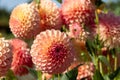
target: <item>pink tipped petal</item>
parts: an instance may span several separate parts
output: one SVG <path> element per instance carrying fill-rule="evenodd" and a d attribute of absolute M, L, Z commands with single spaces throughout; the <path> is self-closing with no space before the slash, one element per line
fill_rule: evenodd
<path fill-rule="evenodd" d="M 68 26 L 74 23 L 83 24 L 87 25 L 93 23 L 94 22 L 95 14 L 94 15 L 95 11 L 95 7 L 91 2 L 90 0 L 64 0 L 64 2 L 62 4 L 62 12 L 63 18 L 65 21 L 65 22 Z"/>
<path fill-rule="evenodd" d="M 52 30 L 54 29 L 50 30 L 49 30 L 42 32 L 38 35 L 37 36 L 33 43 L 32 47 L 31 48 L 31 53 L 33 60 L 33 61 L 35 65 L 37 70 L 40 70 L 45 73 L 54 74 L 61 73 L 67 69 L 70 65 L 73 60 L 73 56 L 74 58 L 73 53 L 72 46 L 70 40 L 70 39 L 66 34 L 61 32 L 57 30 Z"/>
<path fill-rule="evenodd" d="M 13 57 L 11 68 L 15 75 L 16 75 L 20 76 L 25 75 L 29 73 L 27 68 L 26 67 L 32 68 L 33 66 L 32 58 L 30 54 L 30 50 L 26 47 L 28 47 L 27 43 L 20 39 L 14 38 L 16 39 L 13 39 L 9 40 L 10 44 L 12 45 L 12 49 Z"/>
<path fill-rule="evenodd" d="M 99 26 L 95 28 L 97 29 L 95 29 L 96 33 L 98 33 L 100 35 L 100 39 L 104 41 L 105 41 L 105 46 L 112 48 L 115 47 L 120 47 L 120 16 L 115 16 L 115 15 L 111 13 L 103 14 L 103 13 L 99 15 Z"/>
<path fill-rule="evenodd" d="M 11 48 L 12 48 L 8 41 L 3 38 L 0 38 L 0 77 L 5 76 L 9 69 L 10 69 L 12 60 L 12 55 Z"/>
<path fill-rule="evenodd" d="M 40 18 L 38 10 L 36 9 L 36 5 L 33 3 L 29 4 L 25 3 L 23 4 L 21 4 L 15 7 L 12 12 L 10 17 L 10 21 L 9 22 L 10 28 L 12 32 L 15 36 L 16 37 L 20 38 L 29 39 L 35 37 L 40 31 Z"/>
<path fill-rule="evenodd" d="M 62 19 L 59 7 L 55 4 L 57 3 L 55 3 L 51 0 L 41 0 L 40 7 L 39 12 L 40 10 L 39 14 L 40 12 L 40 19 L 41 17 L 40 24 L 41 22 L 40 26 L 42 30 L 51 29 L 60 29 L 62 26 Z"/>

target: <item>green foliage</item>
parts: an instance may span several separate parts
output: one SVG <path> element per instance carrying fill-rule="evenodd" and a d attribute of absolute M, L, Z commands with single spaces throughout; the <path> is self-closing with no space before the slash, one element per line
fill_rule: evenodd
<path fill-rule="evenodd" d="M 10 79 L 14 80 L 17 80 L 16 76 L 14 74 L 11 70 L 9 70 L 5 79 L 3 80 L 12 80 Z"/>
<path fill-rule="evenodd" d="M 36 78 L 38 78 L 38 75 L 36 70 L 28 67 L 26 67 L 31 74 Z"/>
<path fill-rule="evenodd" d="M 115 79 L 113 80 L 120 80 L 120 66 L 118 69 L 109 75 L 109 77 L 111 80 Z"/>
<path fill-rule="evenodd" d="M 104 80 L 103 76 L 102 75 L 99 70 L 96 70 L 93 77 L 93 80 Z"/>
<path fill-rule="evenodd" d="M 77 68 L 83 64 L 81 64 L 79 65 L 70 71 L 64 74 L 63 75 L 61 79 L 62 80 L 76 80 L 77 75 L 78 73 L 78 69 Z"/>
<path fill-rule="evenodd" d="M 109 62 L 105 56 L 99 55 L 98 58 L 101 62 L 105 64 L 106 66 L 107 67 L 111 69 L 110 63 Z"/>
<path fill-rule="evenodd" d="M 113 12 L 117 15 L 120 15 L 120 1 L 118 0 L 114 1 L 116 2 L 109 2 L 107 3 L 107 7 L 108 11 L 112 11 Z"/>
<path fill-rule="evenodd" d="M 56 0 L 60 3 L 62 3 L 62 0 Z"/>

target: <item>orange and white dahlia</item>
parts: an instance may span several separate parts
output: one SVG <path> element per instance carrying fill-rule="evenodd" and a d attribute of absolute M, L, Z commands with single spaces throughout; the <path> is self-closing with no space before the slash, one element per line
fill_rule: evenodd
<path fill-rule="evenodd" d="M 115 47 L 120 47 L 120 16 L 115 16 L 112 12 L 111 14 L 110 12 L 106 14 L 102 13 L 99 15 L 99 24 L 97 27 L 96 25 L 95 32 L 94 34 L 93 32 L 94 35 L 96 33 L 96 34 L 99 34 L 101 40 L 105 41 L 105 46 L 108 47 L 112 48 Z"/>
<path fill-rule="evenodd" d="M 53 30 L 47 30 L 37 35 L 36 39 L 35 39 L 31 48 L 31 53 L 33 62 L 35 65 L 37 70 L 40 70 L 45 73 L 54 74 L 61 73 L 67 69 L 70 65 L 73 60 L 74 57 L 73 52 L 72 45 L 70 39 L 65 33 L 58 31 L 60 30 L 55 30 L 51 29 Z"/>
<path fill-rule="evenodd" d="M 40 24 L 41 30 L 52 29 L 60 29 L 62 26 L 62 20 L 61 13 L 59 8 L 56 4 L 56 3 L 51 0 L 41 0 L 40 5 L 40 7 L 39 12 L 41 20 L 40 18 Z"/>
<path fill-rule="evenodd" d="M 35 37 L 40 31 L 40 25 L 39 27 L 40 23 L 40 18 L 39 13 L 38 11 L 35 3 L 27 4 L 28 3 L 24 3 L 22 4 L 21 4 L 15 7 L 12 12 L 10 18 L 9 22 L 10 28 L 12 32 L 15 36 L 16 37 L 20 38 L 29 39 Z"/>
<path fill-rule="evenodd" d="M 82 65 L 83 66 L 78 67 L 78 71 L 77 80 L 82 80 L 83 79 L 88 80 L 92 80 L 92 77 L 94 73 L 95 69 L 95 67 L 93 63 L 86 63 Z"/>
<path fill-rule="evenodd" d="M 8 40 L 3 39 L 5 38 L 0 38 L 0 77 L 5 76 L 9 69 L 10 69 L 12 60 L 12 55 L 11 48 L 12 48 L 9 42 L 8 41 Z"/>
<path fill-rule="evenodd" d="M 27 43 L 23 41 L 20 39 L 14 38 L 16 39 L 13 39 L 9 40 L 9 41 L 12 46 L 13 60 L 12 61 L 11 68 L 15 75 L 22 76 L 23 75 L 27 75 L 29 72 L 27 68 L 27 67 L 32 68 L 33 68 L 33 66 L 32 57 L 31 57 L 29 48 L 26 47 L 28 47 Z"/>
<path fill-rule="evenodd" d="M 83 24 L 88 25 L 94 23 L 95 13 L 95 7 L 92 3 L 91 0 L 64 0 L 64 2 L 62 4 L 62 9 L 61 7 L 62 11 L 62 15 L 65 22 L 65 24 L 67 24 L 69 26 L 74 23 Z"/>

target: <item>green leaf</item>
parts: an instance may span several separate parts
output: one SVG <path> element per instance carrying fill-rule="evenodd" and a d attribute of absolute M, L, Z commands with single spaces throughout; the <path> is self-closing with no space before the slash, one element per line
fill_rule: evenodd
<path fill-rule="evenodd" d="M 108 67 L 111 69 L 111 67 L 109 62 L 105 56 L 100 55 L 99 54 L 98 59 Z"/>
<path fill-rule="evenodd" d="M 17 80 L 17 79 L 12 70 L 9 70 L 7 74 L 5 79 L 2 80 Z"/>
<path fill-rule="evenodd" d="M 92 41 L 88 40 L 86 42 L 86 47 L 88 51 L 91 55 L 92 57 L 93 49 Z"/>
<path fill-rule="evenodd" d="M 95 23 L 98 24 L 99 24 L 99 20 L 97 12 L 95 10 L 95 15 L 96 19 L 95 17 Z"/>
<path fill-rule="evenodd" d="M 119 73 L 117 75 L 114 79 L 115 80 L 120 80 L 120 70 Z"/>
<path fill-rule="evenodd" d="M 99 70 L 96 70 L 93 76 L 93 80 L 104 80 L 103 76 L 102 75 Z"/>
<path fill-rule="evenodd" d="M 41 71 L 37 71 L 38 80 L 42 80 L 42 72 Z"/>
<path fill-rule="evenodd" d="M 60 3 L 62 3 L 62 0 L 56 0 Z"/>
<path fill-rule="evenodd" d="M 40 0 L 36 0 L 36 1 L 39 5 L 40 1 Z"/>
<path fill-rule="evenodd" d="M 67 73 L 63 74 L 62 78 L 60 79 L 63 80 L 76 80 L 77 75 L 78 73 L 77 69 L 74 69 L 72 70 Z"/>
<path fill-rule="evenodd" d="M 81 63 L 80 65 L 79 65 L 70 71 L 64 74 L 63 75 L 61 79 L 62 80 L 76 80 L 77 75 L 78 73 L 78 67 L 82 65 Z"/>
<path fill-rule="evenodd" d="M 38 72 L 34 69 L 30 68 L 27 67 L 27 68 L 32 75 L 36 78 L 38 78 L 37 73 Z"/>
<path fill-rule="evenodd" d="M 117 69 L 117 70 L 110 74 L 109 77 L 111 80 L 113 80 L 115 78 L 120 80 L 120 67 L 118 68 Z"/>
<path fill-rule="evenodd" d="M 104 76 L 104 80 L 111 80 L 109 77 L 109 75 L 104 75 L 103 78 Z"/>
<path fill-rule="evenodd" d="M 61 29 L 62 32 L 68 32 L 68 30 L 65 26 L 64 24 Z"/>

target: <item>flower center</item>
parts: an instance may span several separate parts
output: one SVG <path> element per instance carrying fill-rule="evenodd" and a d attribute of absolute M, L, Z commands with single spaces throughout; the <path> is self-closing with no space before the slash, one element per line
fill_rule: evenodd
<path fill-rule="evenodd" d="M 52 56 L 57 59 L 58 58 L 63 58 L 67 52 L 67 50 L 65 46 L 63 44 L 59 43 L 56 43 L 52 44 L 49 48 L 49 49 L 48 53 Z"/>

